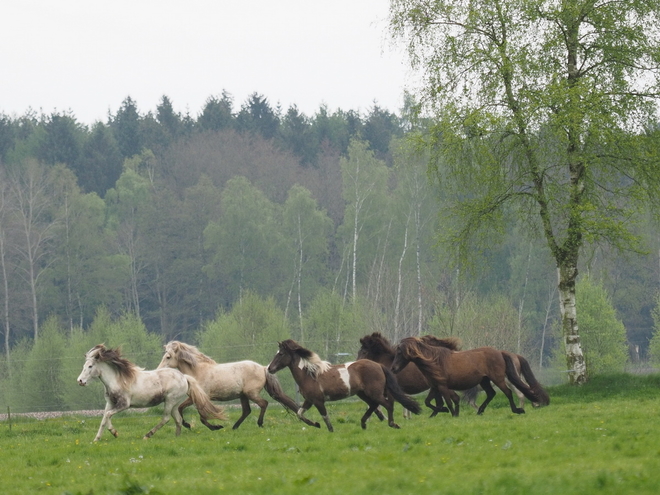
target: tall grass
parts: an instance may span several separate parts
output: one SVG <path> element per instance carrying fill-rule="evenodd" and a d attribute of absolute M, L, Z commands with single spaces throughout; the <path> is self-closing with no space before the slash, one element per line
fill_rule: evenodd
<path fill-rule="evenodd" d="M 68 417 L 41 421 L 14 418 L 10 430 L 7 422 L 0 423 L 0 459 L 3 493 L 52 493 L 90 494 L 123 493 L 199 494 L 214 493 L 368 493 L 519 494 L 657 493 L 660 486 L 660 375 L 648 376 L 619 375 L 597 378 L 581 388 L 562 386 L 550 388 L 551 406 L 537 410 L 527 406 L 527 415 L 512 415 L 501 392 L 481 416 L 464 406 L 459 418 L 422 416 L 403 421 L 399 405 L 396 418 L 402 428 L 396 431 L 373 418 L 364 432 L 358 422 L 365 409 L 362 402 L 334 402 L 329 409 L 336 433 L 307 427 L 275 404 L 267 412 L 263 429 L 257 427 L 254 414 L 236 431 L 227 428 L 213 433 L 199 424 L 175 438 L 173 424 L 167 425 L 148 441 L 141 438 L 159 419 L 155 414 L 118 414 L 113 422 L 121 435 L 116 439 L 106 432 L 99 443 L 91 443 L 101 418 Z M 231 409 L 229 426 L 240 411 Z M 310 411 L 309 416 L 319 420 L 317 412 Z"/>

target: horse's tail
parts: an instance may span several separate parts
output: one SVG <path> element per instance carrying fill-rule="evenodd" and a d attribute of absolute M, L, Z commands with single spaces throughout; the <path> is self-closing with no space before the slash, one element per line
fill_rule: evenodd
<path fill-rule="evenodd" d="M 210 398 L 198 383 L 196 379 L 189 375 L 184 375 L 188 382 L 188 395 L 197 409 L 201 417 L 205 419 L 213 419 L 226 420 L 228 419 L 225 413 L 224 408 L 217 406 L 211 402 Z"/>
<path fill-rule="evenodd" d="M 536 379 L 528 362 L 523 356 L 517 355 L 518 359 L 520 363 L 521 373 L 533 393 L 538 397 L 538 401 L 534 402 L 540 406 L 545 406 L 549 405 L 550 401 L 549 395 L 547 393 L 541 385 Z"/>
<path fill-rule="evenodd" d="M 266 378 L 265 389 L 270 396 L 286 408 L 296 413 L 300 406 L 292 399 L 286 395 L 276 375 L 269 373 L 265 367 L 265 376 Z"/>
<path fill-rule="evenodd" d="M 462 392 L 462 396 L 461 401 L 468 404 L 474 408 L 479 409 L 476 403 L 476 399 L 481 388 L 476 386 Z"/>
<path fill-rule="evenodd" d="M 381 365 L 386 377 L 386 388 L 393 398 L 405 408 L 415 414 L 421 414 L 421 408 L 417 401 L 403 392 L 399 385 L 395 376 L 389 369 Z"/>
<path fill-rule="evenodd" d="M 528 385 L 523 382 L 519 376 L 512 358 L 507 352 L 501 352 L 506 364 L 506 376 L 511 383 L 519 390 L 521 391 L 526 398 L 533 402 L 539 402 L 540 400 L 536 394 Z"/>

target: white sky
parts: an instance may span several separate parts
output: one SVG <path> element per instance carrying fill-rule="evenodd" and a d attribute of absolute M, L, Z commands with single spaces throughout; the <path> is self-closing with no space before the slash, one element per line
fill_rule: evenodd
<path fill-rule="evenodd" d="M 226 90 L 233 96 L 236 111 L 253 91 L 267 97 L 273 108 L 279 103 L 285 112 L 292 103 L 310 117 L 323 102 L 332 111 L 338 108 L 366 111 L 375 103 L 396 113 L 402 105 L 404 85 L 408 74 L 403 53 L 392 48 L 387 33 L 388 0 L 3 0 L 0 9 L 0 112 L 13 116 L 22 115 L 30 108 L 38 112 L 71 111 L 80 122 L 87 124 L 106 119 L 109 111 L 115 113 L 128 95 L 136 101 L 140 112 L 154 111 L 162 95 L 168 95 L 177 111 L 197 117 L 208 97 Z"/>

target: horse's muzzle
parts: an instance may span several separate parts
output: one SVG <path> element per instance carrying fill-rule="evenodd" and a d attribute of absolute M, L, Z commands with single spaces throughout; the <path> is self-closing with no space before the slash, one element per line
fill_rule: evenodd
<path fill-rule="evenodd" d="M 79 378 L 78 383 L 81 386 L 86 386 L 86 381 L 84 381 L 80 379 Z"/>

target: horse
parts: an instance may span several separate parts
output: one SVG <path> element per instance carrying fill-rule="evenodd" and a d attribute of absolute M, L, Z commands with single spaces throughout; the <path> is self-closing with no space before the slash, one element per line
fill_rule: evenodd
<path fill-rule="evenodd" d="M 92 378 L 97 378 L 104 384 L 106 404 L 102 420 L 94 442 L 100 440 L 105 426 L 116 438 L 119 434 L 112 424 L 111 419 L 114 414 L 132 407 L 151 407 L 164 402 L 164 409 L 161 421 L 144 436 L 146 440 L 169 421 L 171 415 L 176 424 L 176 437 L 181 433 L 182 418 L 176 407 L 188 397 L 196 407 L 202 417 L 209 419 L 227 420 L 223 409 L 213 404 L 194 378 L 172 369 L 159 369 L 146 371 L 122 357 L 119 349 L 106 348 L 104 344 L 99 344 L 86 353 L 82 371 L 77 380 L 80 386 L 85 386 Z"/>
<path fill-rule="evenodd" d="M 368 408 L 361 420 L 361 429 L 367 429 L 366 421 L 380 404 L 388 413 L 388 425 L 393 428 L 400 428 L 393 420 L 394 399 L 416 415 L 422 412 L 419 404 L 401 390 L 392 372 L 380 364 L 373 361 L 364 359 L 337 365 L 333 365 L 323 360 L 315 353 L 301 346 L 293 340 L 279 342 L 279 349 L 268 367 L 268 372 L 275 373 L 285 367 L 289 368 L 305 401 L 297 412 L 298 417 L 307 424 L 319 428 L 320 424 L 306 418 L 304 414 L 313 404 L 321 415 L 329 431 L 334 432 L 325 405 L 325 401 L 334 401 L 355 395 L 367 403 Z"/>
<path fill-rule="evenodd" d="M 251 413 L 250 401 L 254 401 L 261 410 L 257 422 L 259 427 L 263 427 L 263 419 L 269 402 L 260 396 L 261 390 L 265 388 L 269 395 L 291 411 L 298 411 L 299 405 L 285 394 L 276 376 L 268 372 L 265 366 L 249 360 L 227 363 L 216 363 L 213 359 L 199 351 L 195 346 L 177 341 L 171 341 L 164 346 L 165 352 L 158 368 L 175 368 L 186 374 L 193 376 L 212 400 L 221 401 L 240 399 L 242 410 L 242 414 L 232 427 L 236 430 Z M 179 407 L 179 413 L 183 416 L 183 410 L 191 404 L 190 400 L 186 400 Z M 201 418 L 202 423 L 210 429 L 217 429 L 217 426 L 209 424 L 205 418 Z M 189 424 L 183 420 L 183 427 L 190 428 Z"/>
<path fill-rule="evenodd" d="M 536 379 L 528 362 L 523 356 L 509 351 L 500 351 L 505 355 L 506 353 L 511 360 L 517 373 L 524 381 L 539 399 L 539 402 L 532 402 L 533 407 L 539 407 L 548 405 L 550 400 L 547 393 Z M 463 400 L 478 410 L 476 403 L 476 398 L 481 387 L 474 387 L 463 392 Z M 425 344 L 445 347 L 454 339 L 441 339 L 431 335 L 427 335 L 420 338 Z M 507 386 L 519 397 L 519 408 L 524 408 L 525 399 L 525 395 L 506 378 Z M 459 350 L 457 347 L 452 350 Z M 454 344 L 450 344 L 450 349 Z"/>
<path fill-rule="evenodd" d="M 481 415 L 496 393 L 492 386 L 491 381 L 508 397 L 512 413 L 521 414 L 525 412 L 523 408 L 516 407 L 511 390 L 506 385 L 505 377 L 532 402 L 539 402 L 539 398 L 520 378 L 515 369 L 511 358 L 508 354 L 491 347 L 484 347 L 458 352 L 458 339 L 453 338 L 439 339 L 444 345 L 430 345 L 417 337 L 407 337 L 398 344 L 391 370 L 398 374 L 410 361 L 414 362 L 432 385 L 443 397 L 453 417 L 459 416 L 459 397 L 453 390 L 465 390 L 480 385 L 486 393 L 487 397 L 476 413 Z"/>
<path fill-rule="evenodd" d="M 357 355 L 357 359 L 368 359 L 381 364 L 387 368 L 390 368 L 394 359 L 395 349 L 388 340 L 379 332 L 375 332 L 370 335 L 363 336 L 360 340 L 361 346 Z M 404 393 L 414 395 L 429 390 L 430 386 L 429 382 L 414 363 L 408 363 L 396 376 L 397 381 Z M 443 405 L 443 400 L 441 395 L 436 394 L 435 390 L 431 389 L 425 400 L 425 405 L 432 410 L 431 418 L 440 412 L 446 412 L 450 411 Z M 435 399 L 436 405 L 431 402 Z"/>

